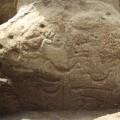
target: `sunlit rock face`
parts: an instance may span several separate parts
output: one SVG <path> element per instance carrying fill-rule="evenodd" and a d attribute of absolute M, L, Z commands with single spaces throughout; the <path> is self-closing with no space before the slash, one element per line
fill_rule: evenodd
<path fill-rule="evenodd" d="M 13 104 L 4 107 L 0 104 L 0 108 L 1 112 L 6 110 L 10 111 L 27 110 L 68 110 L 91 109 L 118 108 L 120 105 L 120 57 L 120 15 L 112 6 L 97 0 L 63 0 L 59 1 L 55 0 L 48 1 L 41 0 L 21 7 L 16 16 L 11 19 L 6 23 L 0 26 L 0 70 L 2 75 L 1 77 L 0 90 L 4 79 L 8 80 L 7 84 L 11 92 L 9 94 L 9 90 L 0 93 L 5 98 L 2 102 L 3 97 L 0 97 L 0 102 Z M 5 86 L 3 90 L 7 90 Z M 11 102 L 8 98 L 9 97 L 11 98 Z"/>
<path fill-rule="evenodd" d="M 99 0 L 101 1 L 109 4 L 113 6 L 119 11 L 120 11 L 120 0 Z M 40 1 L 38 0 L 13 0 L 16 1 L 14 2 L 18 4 L 17 5 L 18 9 L 20 9 L 21 6 L 26 5 L 27 5 L 36 1 Z M 52 0 L 43 0 L 44 3 L 47 3 L 51 1 Z M 86 0 L 81 0 L 79 1 L 84 2 Z M 77 0 L 73 0 L 75 1 Z M 95 1 L 96 0 L 94 0 L 94 1 Z"/>
<path fill-rule="evenodd" d="M 110 114 L 106 115 L 98 118 L 94 120 L 119 120 L 120 118 L 120 112 L 116 112 L 118 113 Z"/>
<path fill-rule="evenodd" d="M 17 10 L 16 5 L 15 7 L 16 3 L 15 0 L 0 0 L 0 24 L 4 24 L 2 23 L 6 22 L 16 14 Z"/>

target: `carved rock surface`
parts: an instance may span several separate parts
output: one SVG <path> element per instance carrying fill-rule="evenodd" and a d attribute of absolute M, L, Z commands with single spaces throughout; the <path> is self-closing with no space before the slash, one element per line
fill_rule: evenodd
<path fill-rule="evenodd" d="M 39 0 L 39 2 L 32 3 L 32 4 L 21 7 L 16 16 L 0 26 L 0 61 L 1 65 L 0 70 L 5 77 L 8 78 L 12 87 L 10 88 L 13 92 L 12 98 L 15 102 L 11 107 L 16 107 L 16 110 L 22 109 L 23 110 L 68 110 L 91 109 L 115 108 L 119 108 L 120 104 L 120 15 L 112 6 L 100 1 L 96 0 L 63 0 L 59 1 L 55 0 Z M 0 110 L 3 111 L 2 106 L 0 102 Z M 2 95 L 7 97 L 6 94 Z"/>
<path fill-rule="evenodd" d="M 8 20 L 16 14 L 17 10 L 16 6 L 15 5 L 15 1 L 17 0 L 0 0 L 0 24 L 1 24 L 8 21 Z"/>

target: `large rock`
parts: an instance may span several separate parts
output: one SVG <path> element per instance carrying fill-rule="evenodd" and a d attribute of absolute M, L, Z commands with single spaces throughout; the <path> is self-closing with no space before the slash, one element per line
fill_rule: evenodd
<path fill-rule="evenodd" d="M 21 109 L 24 110 L 61 110 L 70 109 L 68 110 L 107 108 L 116 108 L 120 107 L 120 27 L 120 15 L 112 6 L 97 0 L 58 0 L 48 0 L 50 1 L 39 0 L 39 2 L 32 3 L 32 4 L 21 7 L 19 11 L 16 16 L 11 19 L 7 23 L 0 25 L 0 61 L 1 65 L 0 69 L 2 73 L 5 77 L 9 79 L 13 93 L 13 97 L 16 101 L 12 107 L 17 110 Z M 1 109 L 1 103 L 0 106 Z"/>

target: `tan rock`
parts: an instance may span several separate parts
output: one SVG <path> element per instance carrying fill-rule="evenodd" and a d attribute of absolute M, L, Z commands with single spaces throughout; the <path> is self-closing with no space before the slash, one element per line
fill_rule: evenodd
<path fill-rule="evenodd" d="M 116 11 L 113 6 L 97 0 L 86 0 L 82 1 L 76 0 L 77 1 L 69 0 L 62 0 L 58 1 L 54 0 L 50 1 L 45 1 L 39 0 L 39 2 L 32 3 L 32 4 L 21 7 L 16 16 L 11 19 L 6 23 L 0 26 L 0 50 L 1 72 L 5 74 L 5 76 L 11 80 L 12 88 L 14 89 L 21 108 L 25 110 L 64 110 L 62 109 L 76 110 L 81 109 L 116 108 L 120 106 L 120 79 L 119 81 L 120 61 L 120 16 L 119 12 Z"/>

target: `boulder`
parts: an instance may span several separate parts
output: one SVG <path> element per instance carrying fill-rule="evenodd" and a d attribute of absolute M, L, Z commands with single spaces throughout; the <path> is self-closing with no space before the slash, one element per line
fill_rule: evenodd
<path fill-rule="evenodd" d="M 119 108 L 120 106 L 120 44 L 120 15 L 118 11 L 112 6 L 98 0 L 41 0 L 37 1 L 24 5 L 20 8 L 18 12 L 14 17 L 4 24 L 0 25 L 0 65 L 1 63 L 0 71 L 6 78 L 10 80 L 11 90 L 12 99 L 16 101 L 13 106 L 18 110 L 70 110 L 89 109 L 91 110 L 96 109 Z M 3 96 L 7 97 L 5 92 Z M 0 109 L 1 111 L 4 109 Z M 0 105 L 1 108 L 1 102 Z"/>

